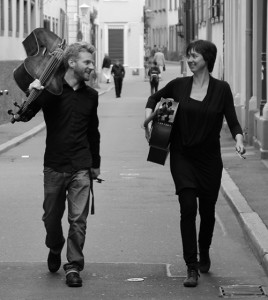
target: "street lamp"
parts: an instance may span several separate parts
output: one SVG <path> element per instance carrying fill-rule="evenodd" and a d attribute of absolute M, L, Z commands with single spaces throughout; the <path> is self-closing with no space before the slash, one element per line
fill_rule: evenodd
<path fill-rule="evenodd" d="M 87 16 L 88 12 L 90 8 L 90 6 L 84 3 L 85 4 L 80 5 L 79 7 L 81 12 L 81 16 L 83 17 Z"/>
<path fill-rule="evenodd" d="M 83 39 L 83 35 L 85 35 L 85 32 L 81 32 L 84 31 L 82 27 L 81 29 L 81 21 L 82 19 L 82 23 L 88 23 L 86 18 L 90 9 L 90 6 L 84 3 L 85 4 L 80 5 L 79 1 L 78 0 L 77 7 L 77 11 L 78 13 L 74 15 L 74 17 L 77 22 L 77 41 L 82 41 Z"/>
<path fill-rule="evenodd" d="M 177 25 L 176 23 L 176 27 L 177 35 L 183 38 L 184 36 L 184 26 L 182 22 L 181 21 L 180 19 Z"/>

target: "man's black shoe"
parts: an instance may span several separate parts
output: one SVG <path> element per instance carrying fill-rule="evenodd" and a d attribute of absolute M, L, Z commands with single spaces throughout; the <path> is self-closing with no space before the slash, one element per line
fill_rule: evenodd
<path fill-rule="evenodd" d="M 209 256 L 209 252 L 207 251 L 205 252 L 200 252 L 200 254 L 199 269 L 201 273 L 208 273 L 211 265 L 211 261 Z"/>
<path fill-rule="evenodd" d="M 66 273 L 66 284 L 70 287 L 81 287 L 82 285 L 82 280 L 78 272 L 76 271 L 72 271 L 72 270 Z"/>
<path fill-rule="evenodd" d="M 50 250 L 47 261 L 49 271 L 53 273 L 57 272 L 59 269 L 61 265 L 61 253 L 57 254 L 55 254 Z"/>

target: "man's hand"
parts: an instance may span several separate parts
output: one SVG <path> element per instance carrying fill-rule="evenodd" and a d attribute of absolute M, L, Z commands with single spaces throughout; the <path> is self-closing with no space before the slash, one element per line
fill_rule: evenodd
<path fill-rule="evenodd" d="M 98 177 L 100 174 L 100 168 L 91 168 L 91 173 L 92 179 L 94 179 L 98 178 Z"/>
<path fill-rule="evenodd" d="M 39 79 L 35 79 L 29 86 L 29 91 L 30 93 L 32 89 L 41 90 L 45 89 L 44 88 L 44 86 L 42 86 L 40 81 Z"/>

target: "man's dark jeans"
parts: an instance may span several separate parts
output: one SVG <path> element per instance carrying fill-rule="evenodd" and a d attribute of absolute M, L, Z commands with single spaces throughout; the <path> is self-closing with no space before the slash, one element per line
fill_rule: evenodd
<path fill-rule="evenodd" d="M 65 209 L 66 198 L 68 205 L 68 221 L 70 226 L 67 241 L 67 257 L 68 263 L 63 267 L 66 269 L 74 268 L 80 271 L 84 268 L 84 260 L 83 249 L 85 241 L 87 218 L 89 211 L 90 181 L 90 177 L 89 170 L 82 170 L 72 173 L 59 173 L 50 168 L 46 167 L 44 169 L 44 201 L 43 205 L 44 211 L 43 218 L 46 230 L 46 245 L 55 253 L 61 251 L 65 241 L 62 228 L 62 222 L 61 222 Z"/>

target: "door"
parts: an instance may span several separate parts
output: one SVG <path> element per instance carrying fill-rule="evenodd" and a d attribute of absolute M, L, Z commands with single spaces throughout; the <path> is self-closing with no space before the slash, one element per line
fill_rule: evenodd
<path fill-rule="evenodd" d="M 123 29 L 109 29 L 108 32 L 108 43 L 109 47 L 108 52 L 109 50 L 109 56 L 111 59 L 113 64 L 114 64 L 116 59 L 119 59 L 121 64 L 124 64 L 124 44 L 123 33 L 124 33 Z"/>

